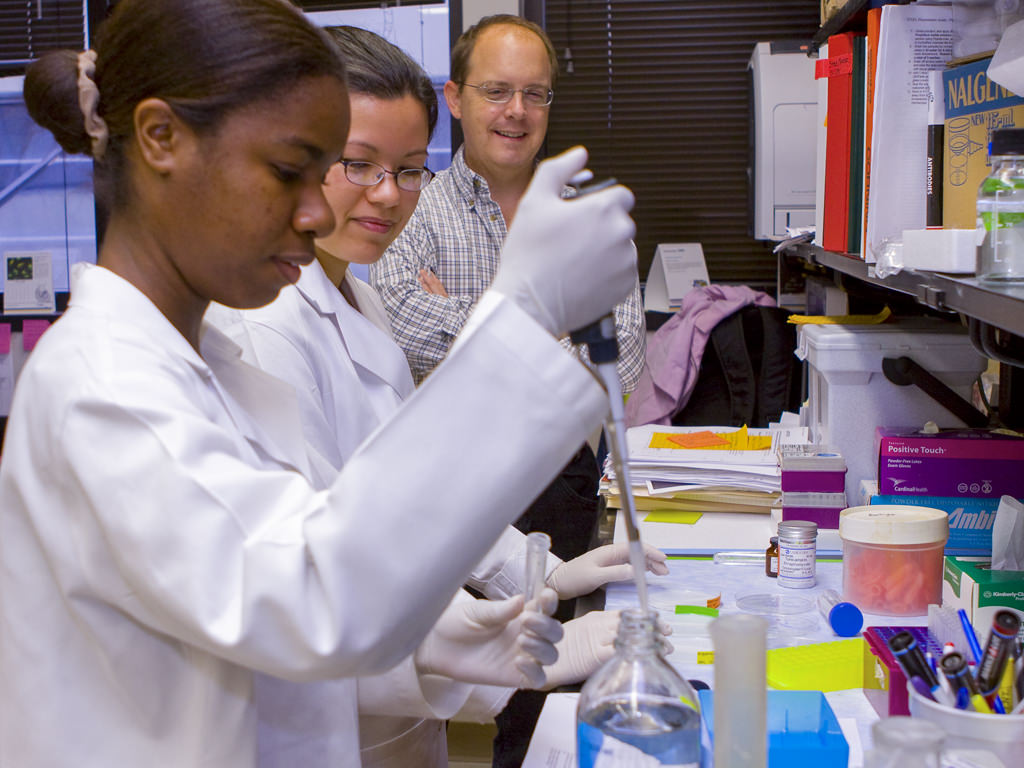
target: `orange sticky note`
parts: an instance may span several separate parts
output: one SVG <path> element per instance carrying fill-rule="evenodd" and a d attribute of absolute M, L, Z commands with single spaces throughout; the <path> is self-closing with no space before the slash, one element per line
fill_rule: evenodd
<path fill-rule="evenodd" d="M 714 433 L 709 430 L 696 432 L 672 434 L 668 435 L 668 440 L 685 448 L 689 448 L 693 449 L 729 445 L 729 441 L 721 436 Z"/>

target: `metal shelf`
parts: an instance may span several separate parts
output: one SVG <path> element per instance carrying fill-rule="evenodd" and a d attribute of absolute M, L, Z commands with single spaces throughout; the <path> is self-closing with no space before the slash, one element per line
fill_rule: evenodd
<path fill-rule="evenodd" d="M 962 313 L 984 324 L 1001 329 L 1018 337 L 1024 337 L 1024 287 L 994 287 L 983 285 L 972 277 L 961 277 L 939 273 L 905 270 L 882 279 L 875 275 L 873 269 L 859 258 L 829 251 L 807 243 L 790 246 L 787 251 L 808 261 L 878 286 L 915 297 L 918 302 L 935 310 Z"/>
<path fill-rule="evenodd" d="M 845 4 L 831 16 L 812 38 L 811 49 L 816 52 L 827 40 L 831 35 L 844 31 L 848 28 L 853 29 L 858 28 L 863 31 L 864 23 L 868 6 L 868 0 L 848 0 Z M 909 4 L 915 0 L 889 0 L 901 4 Z"/>

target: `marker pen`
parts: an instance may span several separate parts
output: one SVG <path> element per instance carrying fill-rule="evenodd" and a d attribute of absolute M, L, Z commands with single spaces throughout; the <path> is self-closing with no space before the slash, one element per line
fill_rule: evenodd
<path fill-rule="evenodd" d="M 1013 611 L 1001 610 L 995 613 L 985 649 L 979 662 L 976 675 L 979 691 L 986 697 L 996 694 L 1006 665 L 1013 657 L 1017 634 L 1020 628 L 1020 619 Z"/>
<path fill-rule="evenodd" d="M 931 690 L 939 686 L 939 682 L 914 636 L 911 632 L 904 630 L 887 639 L 889 647 L 902 668 L 908 680 L 915 676 L 921 677 L 928 685 Z"/>
<path fill-rule="evenodd" d="M 961 689 L 966 690 L 970 701 L 976 711 L 984 713 L 991 714 L 992 710 L 984 698 L 979 693 L 976 682 L 969 669 L 966 661 L 960 653 L 952 652 L 943 657 L 940 664 L 943 673 L 949 681 L 951 688 L 959 693 Z"/>

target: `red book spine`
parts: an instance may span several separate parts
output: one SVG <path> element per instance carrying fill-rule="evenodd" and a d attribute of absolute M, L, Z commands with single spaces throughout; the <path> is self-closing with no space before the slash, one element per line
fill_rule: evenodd
<path fill-rule="evenodd" d="M 819 63 L 819 70 L 825 70 L 821 76 L 828 76 L 828 102 L 826 118 L 826 157 L 822 244 L 825 249 L 845 253 L 848 243 L 852 97 L 853 99 L 853 32 L 844 32 L 831 36 L 828 41 L 829 59 Z"/>

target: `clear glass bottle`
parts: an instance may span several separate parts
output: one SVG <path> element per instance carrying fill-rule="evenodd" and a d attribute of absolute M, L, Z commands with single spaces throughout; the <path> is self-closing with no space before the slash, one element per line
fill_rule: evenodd
<path fill-rule="evenodd" d="M 603 764 L 631 763 L 628 758 L 641 753 L 657 759 L 658 764 L 675 768 L 697 768 L 700 763 L 700 710 L 695 690 L 660 656 L 655 612 L 643 613 L 639 608 L 622 611 L 614 655 L 589 678 L 582 688 L 577 707 L 577 765 L 581 768 L 593 768 L 599 761 Z"/>
<path fill-rule="evenodd" d="M 872 727 L 873 748 L 865 754 L 864 768 L 891 768 L 895 766 L 902 768 L 942 768 L 941 755 L 946 735 L 939 726 L 924 719 L 907 716 L 893 716 L 877 721 Z"/>
<path fill-rule="evenodd" d="M 990 152 L 991 170 L 979 187 L 977 202 L 977 218 L 978 238 L 976 276 L 980 281 L 991 284 L 1024 283 L 1024 128 L 1005 128 L 992 131 Z"/>

